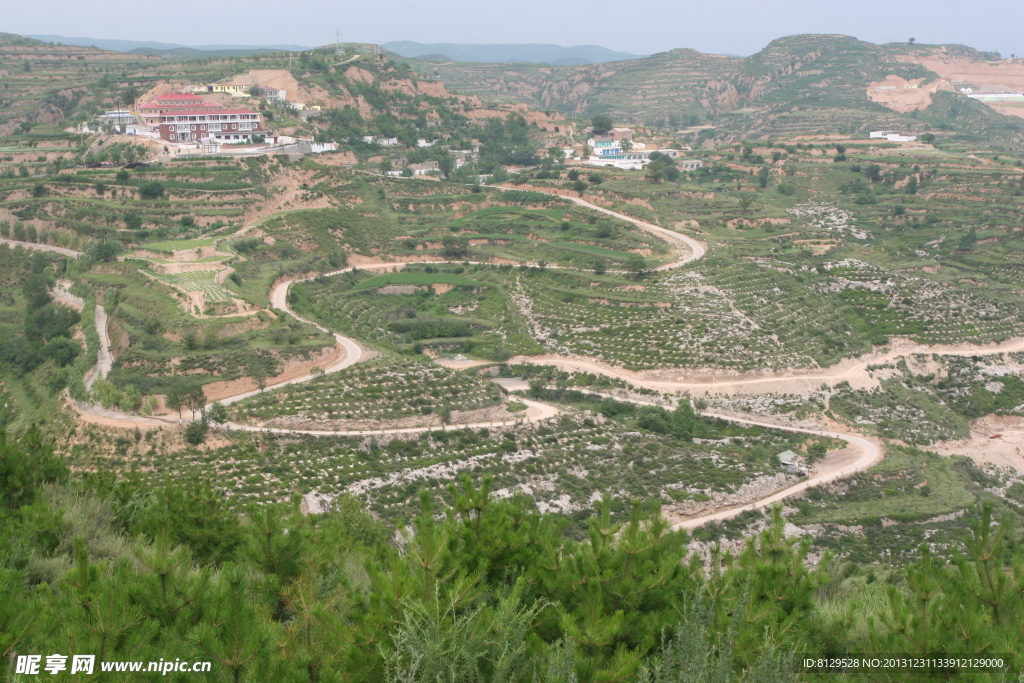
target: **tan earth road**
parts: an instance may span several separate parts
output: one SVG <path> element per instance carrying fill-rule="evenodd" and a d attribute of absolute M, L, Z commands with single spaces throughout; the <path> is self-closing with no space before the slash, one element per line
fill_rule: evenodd
<path fill-rule="evenodd" d="M 509 361 L 554 366 L 564 370 L 596 373 L 625 380 L 638 386 L 670 393 L 683 392 L 695 396 L 707 393 L 736 394 L 781 393 L 806 394 L 825 384 L 833 384 L 868 377 L 868 366 L 885 364 L 906 355 L 927 354 L 955 356 L 991 355 L 1024 351 L 1024 339 L 1016 338 L 998 344 L 980 345 L 965 344 L 949 345 L 894 344 L 890 350 L 844 361 L 828 368 L 804 371 L 795 369 L 761 377 L 694 381 L 650 378 L 641 373 L 616 367 L 584 357 L 567 357 L 551 355 L 537 356 L 520 356 Z M 696 370 L 692 374 L 714 374 L 705 370 Z"/>

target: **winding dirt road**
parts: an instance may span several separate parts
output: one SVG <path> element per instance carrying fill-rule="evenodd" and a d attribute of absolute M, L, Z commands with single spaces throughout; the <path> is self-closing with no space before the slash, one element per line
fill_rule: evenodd
<path fill-rule="evenodd" d="M 868 366 L 886 364 L 904 356 L 919 354 L 932 354 L 944 356 L 959 356 L 992 355 L 1024 351 L 1024 339 L 1016 338 L 998 344 L 978 345 L 967 344 L 947 345 L 896 344 L 887 351 L 844 361 L 828 368 L 809 370 L 790 369 L 778 374 L 750 378 L 722 379 L 706 381 L 692 380 L 651 379 L 640 373 L 616 367 L 585 357 L 567 357 L 550 355 L 517 357 L 510 361 L 554 366 L 563 370 L 596 373 L 624 380 L 640 387 L 674 393 L 681 392 L 696 396 L 706 393 L 735 394 L 789 393 L 805 395 L 825 385 L 868 377 Z"/>
<path fill-rule="evenodd" d="M 562 197 L 579 205 L 632 223 L 642 230 L 649 232 L 672 244 L 681 244 L 689 248 L 690 254 L 681 260 L 660 266 L 654 270 L 660 271 L 672 269 L 700 259 L 705 255 L 706 251 L 703 245 L 689 236 L 642 221 L 636 218 L 601 207 L 576 197 Z M 501 188 L 507 190 L 511 188 Z"/>

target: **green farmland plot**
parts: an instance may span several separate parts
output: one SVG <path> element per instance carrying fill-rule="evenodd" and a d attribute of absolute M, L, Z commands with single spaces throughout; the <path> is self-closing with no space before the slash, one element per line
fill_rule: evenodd
<path fill-rule="evenodd" d="M 230 301 L 232 297 L 231 292 L 215 281 L 218 270 L 198 270 L 175 274 L 154 274 L 156 278 L 184 292 L 201 291 L 207 301 Z"/>

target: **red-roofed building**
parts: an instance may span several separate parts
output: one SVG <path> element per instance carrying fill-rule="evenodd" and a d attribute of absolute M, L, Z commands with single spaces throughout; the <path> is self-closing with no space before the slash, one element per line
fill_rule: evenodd
<path fill-rule="evenodd" d="M 179 93 L 169 93 L 156 97 L 154 102 L 158 104 L 169 105 L 191 105 L 200 104 L 205 102 L 201 96 L 193 94 Z"/>
<path fill-rule="evenodd" d="M 139 106 L 138 111 L 147 125 L 155 125 L 159 123 L 159 114 L 193 111 L 210 111 L 224 109 L 224 106 L 218 103 L 204 100 L 201 96 L 191 94 L 167 93 Z"/>
<path fill-rule="evenodd" d="M 254 134 L 265 135 L 266 131 L 263 127 L 260 113 L 249 109 L 220 109 L 215 111 L 201 110 L 173 111 L 156 116 L 157 120 L 152 124 L 159 133 L 161 139 L 171 142 L 193 142 L 208 141 L 230 143 L 248 142 Z"/>

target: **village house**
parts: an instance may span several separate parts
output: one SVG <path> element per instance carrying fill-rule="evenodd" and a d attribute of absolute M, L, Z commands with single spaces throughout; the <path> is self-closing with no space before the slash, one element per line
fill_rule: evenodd
<path fill-rule="evenodd" d="M 681 170 L 685 172 L 690 172 L 702 167 L 703 165 L 703 160 L 686 160 L 684 159 L 680 165 Z"/>
<path fill-rule="evenodd" d="M 414 176 L 426 175 L 431 172 L 436 171 L 440 171 L 439 163 L 435 160 L 429 160 L 421 163 L 410 164 L 407 168 L 411 169 Z"/>
<path fill-rule="evenodd" d="M 265 99 L 270 103 L 281 103 L 286 102 L 286 89 L 261 86 L 258 89 L 259 96 Z"/>
<path fill-rule="evenodd" d="M 247 109 L 230 110 L 224 109 L 213 112 L 205 111 L 192 111 L 172 112 L 159 116 L 155 126 L 160 138 L 166 141 L 179 143 L 190 142 L 215 142 L 232 143 L 249 142 L 253 134 L 266 134 L 259 112 Z"/>
<path fill-rule="evenodd" d="M 651 154 L 655 151 L 672 159 L 678 159 L 681 154 L 680 150 L 669 148 L 648 150 L 645 143 L 632 141 L 632 130 L 627 128 L 614 128 L 606 134 L 593 136 L 586 142 L 593 152 L 587 159 L 588 164 L 598 166 L 610 166 L 625 170 L 640 170 L 649 162 Z"/>
<path fill-rule="evenodd" d="M 918 136 L 910 135 L 903 135 L 894 131 L 873 131 L 869 133 L 869 138 L 874 139 L 885 139 L 891 142 L 912 142 L 916 140 Z"/>
<path fill-rule="evenodd" d="M 460 168 L 466 164 L 478 159 L 479 155 L 476 150 L 451 150 L 450 153 L 454 160 L 456 168 Z"/>
<path fill-rule="evenodd" d="M 219 83 L 217 84 L 209 84 L 205 86 L 206 92 L 221 93 L 228 93 L 235 97 L 248 97 L 253 84 L 225 83 Z"/>

